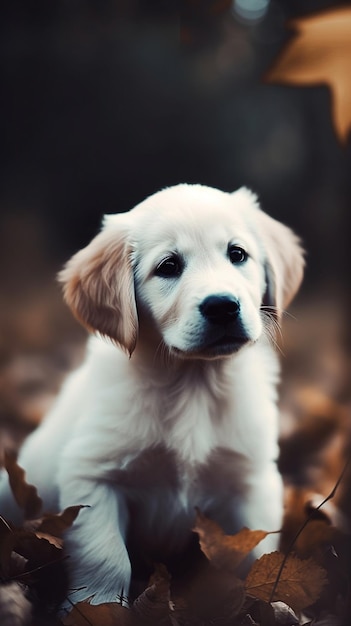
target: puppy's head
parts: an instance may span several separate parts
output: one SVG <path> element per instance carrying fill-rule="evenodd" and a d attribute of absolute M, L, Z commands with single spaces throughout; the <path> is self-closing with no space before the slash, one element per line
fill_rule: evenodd
<path fill-rule="evenodd" d="M 246 188 L 231 194 L 198 185 L 178 185 L 155 194 L 126 214 L 107 216 L 101 233 L 83 250 L 73 257 L 61 274 L 65 287 L 65 297 L 77 317 L 90 329 L 109 337 L 131 354 L 137 345 L 147 344 L 157 352 L 161 346 L 179 358 L 220 358 L 236 352 L 243 346 L 258 340 L 263 331 L 262 306 L 271 307 L 278 317 L 295 294 L 302 279 L 303 265 L 302 253 L 297 239 L 290 230 L 261 211 L 254 196 Z"/>

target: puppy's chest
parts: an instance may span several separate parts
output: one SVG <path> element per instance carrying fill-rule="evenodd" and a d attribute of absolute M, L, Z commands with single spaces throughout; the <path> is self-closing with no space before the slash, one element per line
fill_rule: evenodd
<path fill-rule="evenodd" d="M 211 498 L 235 492 L 240 492 L 247 468 L 245 459 L 231 450 L 219 447 L 214 449 L 203 462 L 186 462 L 177 451 L 168 449 L 163 445 L 157 445 L 144 450 L 125 463 L 124 469 L 118 469 L 113 477 L 117 487 L 125 492 L 127 499 L 136 504 L 144 503 L 149 509 L 150 501 L 160 504 L 170 501 L 178 508 L 185 509 L 201 506 Z"/>

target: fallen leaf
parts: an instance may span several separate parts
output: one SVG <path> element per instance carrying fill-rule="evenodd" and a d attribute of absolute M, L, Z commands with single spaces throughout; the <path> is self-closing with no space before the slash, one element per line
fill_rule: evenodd
<path fill-rule="evenodd" d="M 80 602 L 74 606 L 70 612 L 62 620 L 62 624 L 65 626 L 135 626 L 136 623 L 134 614 L 128 609 L 117 603 L 108 603 L 97 605 L 93 605 L 87 602 Z"/>
<path fill-rule="evenodd" d="M 133 611 L 141 618 L 145 621 L 154 624 L 159 620 L 166 617 L 170 611 L 170 583 L 171 577 L 166 567 L 162 564 L 156 564 L 154 572 L 150 578 L 148 586 L 135 600 L 133 604 Z"/>
<path fill-rule="evenodd" d="M 13 576 L 20 576 L 25 570 L 29 559 L 27 559 L 13 550 L 13 539 L 14 531 L 0 515 L 0 579 L 3 578 L 4 580 L 9 579 Z"/>
<path fill-rule="evenodd" d="M 163 593 L 158 589 L 156 585 L 152 585 L 146 588 L 134 601 L 133 606 L 133 612 L 145 622 L 153 624 L 158 623 L 159 620 L 167 617 L 170 611 L 170 601 L 169 592 Z"/>
<path fill-rule="evenodd" d="M 56 547 L 56 548 L 61 550 L 63 547 L 63 539 L 54 536 L 46 533 L 36 532 L 35 535 L 37 538 L 46 540 L 51 544 Z"/>
<path fill-rule="evenodd" d="M 294 555 L 289 555 L 280 576 L 273 599 L 275 601 L 281 601 L 291 606 L 294 611 L 300 611 L 314 603 L 320 596 L 322 589 L 327 582 L 326 571 L 311 558 L 303 560 Z M 245 581 L 246 592 L 267 602 L 270 600 L 274 585 L 284 558 L 283 554 L 279 552 L 264 555 L 254 563 Z"/>
<path fill-rule="evenodd" d="M 28 560 L 28 569 L 40 567 L 46 564 L 50 564 L 62 559 L 61 551 L 44 538 L 39 538 L 33 533 L 21 529 L 17 529 L 10 532 L 2 542 L 0 557 L 0 570 L 4 578 L 10 577 L 11 573 L 12 553 L 15 552 L 21 556 Z"/>
<path fill-rule="evenodd" d="M 60 513 L 54 514 L 46 513 L 40 518 L 33 520 L 29 520 L 24 523 L 24 529 L 35 532 L 38 536 L 39 534 L 52 536 L 56 538 L 61 538 L 66 530 L 72 525 L 82 508 L 88 508 L 87 505 L 75 505 L 67 508 Z"/>
<path fill-rule="evenodd" d="M 198 533 L 201 550 L 214 566 L 221 569 L 235 569 L 260 541 L 264 539 L 270 532 L 259 530 L 254 531 L 247 528 L 243 528 L 237 533 L 233 535 L 226 535 L 220 526 L 214 521 L 208 518 L 196 509 L 197 514 L 193 531 Z"/>
<path fill-rule="evenodd" d="M 334 544 L 342 538 L 343 533 L 333 525 L 333 519 L 342 527 L 346 526 L 340 520 L 342 515 L 332 502 L 326 502 L 321 508 L 317 508 L 323 500 L 323 496 L 312 493 L 309 489 L 300 487 L 290 486 L 286 491 L 285 514 L 282 529 L 280 549 L 286 554 L 292 548 L 295 554 L 301 558 L 307 558 L 311 556 L 319 563 L 323 565 L 327 553 L 326 548 Z"/>
<path fill-rule="evenodd" d="M 194 575 L 187 579 L 186 584 L 172 590 L 172 603 L 173 609 L 168 616 L 173 619 L 172 624 L 196 625 L 214 623 L 229 624 L 239 615 L 245 599 L 245 593 L 243 581 L 237 577 L 235 573 L 229 570 L 219 570 L 212 566 L 210 562 L 205 561 Z"/>
<path fill-rule="evenodd" d="M 296 31 L 296 35 L 288 42 L 266 77 L 267 82 L 300 85 L 328 85 L 332 98 L 332 117 L 336 133 L 340 142 L 346 142 L 351 126 L 351 83 L 350 78 L 351 56 L 351 7 L 340 7 L 307 17 L 291 21 L 290 26 Z"/>
<path fill-rule="evenodd" d="M 81 509 L 86 507 L 86 505 L 77 505 L 66 508 L 62 513 L 54 514 L 48 513 L 37 519 L 24 521 L 23 529 L 30 532 L 33 532 L 37 538 L 46 540 L 59 549 L 63 549 L 63 540 L 62 538 L 65 531 L 70 527 L 77 517 Z"/>
<path fill-rule="evenodd" d="M 294 549 L 297 554 L 303 558 L 312 556 L 317 560 L 321 562 L 325 551 L 325 547 L 332 544 L 337 535 L 337 530 L 333 527 L 323 520 L 311 520 L 300 534 L 294 545 Z"/>
<path fill-rule="evenodd" d="M 5 452 L 4 455 L 4 464 L 9 476 L 9 482 L 15 499 L 19 507 L 23 509 L 25 518 L 28 519 L 36 517 L 39 515 L 42 508 L 42 501 L 38 494 L 36 487 L 27 483 L 25 471 L 19 466 L 15 455 Z"/>

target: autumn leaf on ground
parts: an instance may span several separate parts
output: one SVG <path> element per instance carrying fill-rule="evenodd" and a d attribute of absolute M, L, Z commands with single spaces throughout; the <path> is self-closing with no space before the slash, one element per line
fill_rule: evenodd
<path fill-rule="evenodd" d="M 266 531 L 244 528 L 234 535 L 226 535 L 220 526 L 215 522 L 204 515 L 196 508 L 197 514 L 193 531 L 198 533 L 201 550 L 213 565 L 218 568 L 235 569 L 252 550 L 261 541 L 270 533 Z"/>
<path fill-rule="evenodd" d="M 62 549 L 63 543 L 63 534 L 74 522 L 82 508 L 86 508 L 86 505 L 78 505 L 66 508 L 63 512 L 56 514 L 44 514 L 40 519 L 27 521 L 23 524 L 25 530 L 34 532 L 38 538 L 44 538 L 57 547 Z"/>
<path fill-rule="evenodd" d="M 38 516 L 42 508 L 42 501 L 38 494 L 36 487 L 27 483 L 25 471 L 17 464 L 17 460 L 15 455 L 5 452 L 4 457 L 4 464 L 9 476 L 9 482 L 15 499 L 19 507 L 23 509 L 25 518 L 30 519 Z"/>
<path fill-rule="evenodd" d="M 320 597 L 321 591 L 327 582 L 326 571 L 311 558 L 303 560 L 294 555 L 289 555 L 280 576 L 273 599 L 275 601 L 282 601 L 292 607 L 294 611 L 300 611 L 314 603 Z M 270 598 L 284 558 L 283 554 L 279 552 L 264 555 L 254 563 L 245 581 L 245 587 L 248 594 L 268 602 Z"/>
<path fill-rule="evenodd" d="M 285 47 L 271 69 L 265 77 L 268 82 L 307 86 L 312 85 L 327 85 L 330 90 L 332 98 L 332 117 L 336 133 L 340 142 L 346 142 L 351 128 L 351 81 L 350 77 L 351 59 L 351 7 L 341 7 L 307 17 L 291 21 L 289 25 L 296 30 L 296 34 Z"/>
<path fill-rule="evenodd" d="M 61 536 L 65 529 L 71 525 L 82 507 L 70 507 L 61 513 L 56 515 L 48 514 L 37 520 L 26 521 L 23 528 L 16 528 L 9 525 L 4 519 L 0 517 L 0 576 L 5 582 L 14 579 L 27 585 L 34 599 L 44 606 L 57 607 L 67 593 L 67 574 L 64 561 L 65 557 L 62 552 L 62 541 Z"/>
<path fill-rule="evenodd" d="M 162 564 L 156 564 L 154 572 L 150 578 L 148 585 L 144 591 L 136 598 L 133 604 L 133 611 L 146 622 L 154 624 L 159 620 L 166 617 L 170 611 L 170 583 L 171 577 L 166 567 Z"/>
<path fill-rule="evenodd" d="M 226 569 L 219 570 L 207 562 L 206 564 L 188 584 L 180 597 L 175 595 L 174 599 L 175 615 L 177 619 L 178 615 L 180 624 L 208 624 L 213 623 L 224 624 L 231 623 L 239 614 L 245 599 L 245 591 L 243 581 L 237 577 L 233 571 Z"/>
<path fill-rule="evenodd" d="M 43 565 L 53 563 L 62 560 L 61 550 L 45 539 L 39 538 L 33 533 L 20 529 L 15 529 L 10 532 L 2 542 L 0 558 L 0 574 L 5 580 L 12 575 L 11 569 L 13 552 L 20 555 L 26 559 L 28 563 L 28 567 L 29 571 Z M 27 572 L 23 572 L 23 576 L 27 576 Z"/>
<path fill-rule="evenodd" d="M 117 603 L 108 603 L 97 605 L 93 605 L 87 602 L 80 602 L 74 606 L 70 612 L 62 620 L 63 626 L 134 626 L 138 623 L 132 612 L 128 609 Z"/>

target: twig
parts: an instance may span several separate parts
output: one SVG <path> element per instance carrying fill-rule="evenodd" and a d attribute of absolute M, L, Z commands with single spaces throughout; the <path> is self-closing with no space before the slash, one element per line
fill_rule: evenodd
<path fill-rule="evenodd" d="M 13 530 L 7 522 L 3 517 L 3 516 L 0 515 L 0 522 L 11 532 L 13 532 Z"/>
<path fill-rule="evenodd" d="M 75 604 L 71 601 L 69 597 L 67 595 L 66 599 L 71 605 L 86 622 L 89 626 L 94 626 L 94 625 L 82 612 L 78 607 L 77 604 Z"/>
<path fill-rule="evenodd" d="M 22 573 L 11 576 L 8 580 L 11 581 L 21 580 L 23 578 L 37 572 L 50 566 L 56 564 L 61 563 L 66 560 L 67 560 L 68 556 L 63 556 L 61 557 L 45 563 L 41 565 L 27 571 L 22 572 Z"/>
<path fill-rule="evenodd" d="M 349 457 L 346 462 L 344 467 L 335 485 L 332 490 L 321 503 L 310 512 L 308 516 L 299 529 L 291 541 L 285 554 L 277 574 L 277 576 L 272 589 L 269 600 L 270 604 L 272 602 L 280 579 L 284 568 L 286 564 L 289 555 L 295 543 L 307 525 L 313 518 L 316 512 L 327 502 L 334 497 L 339 486 L 345 474 L 351 460 L 351 457 Z"/>

